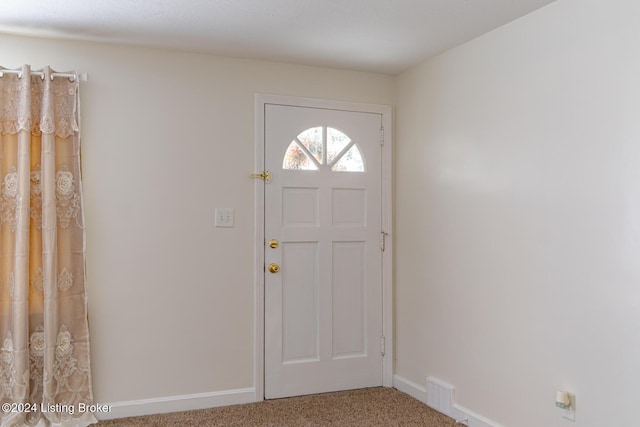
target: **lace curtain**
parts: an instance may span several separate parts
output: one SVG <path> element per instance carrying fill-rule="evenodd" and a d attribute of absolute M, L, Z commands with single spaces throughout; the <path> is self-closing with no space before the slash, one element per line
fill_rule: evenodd
<path fill-rule="evenodd" d="M 32 74 L 29 66 L 23 66 L 20 75 L 5 73 L 0 78 L 0 382 L 0 426 L 46 425 L 67 426 L 85 426 L 96 421 L 93 415 L 85 410 L 92 401 L 84 262 L 85 245 L 81 185 L 79 122 L 79 80 L 51 76 L 52 70 L 47 67 L 42 70 L 42 76 Z"/>

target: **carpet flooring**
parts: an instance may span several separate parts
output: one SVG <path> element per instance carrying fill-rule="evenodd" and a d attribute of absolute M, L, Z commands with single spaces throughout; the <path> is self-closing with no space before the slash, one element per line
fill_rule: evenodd
<path fill-rule="evenodd" d="M 102 421 L 97 424 L 98 427 L 137 427 L 194 426 L 281 427 L 351 426 L 366 427 L 381 426 L 390 427 L 411 426 L 434 427 L 457 427 L 454 420 L 428 407 L 421 402 L 395 389 L 378 387 L 365 389 L 271 400 L 255 403 L 199 410 Z"/>

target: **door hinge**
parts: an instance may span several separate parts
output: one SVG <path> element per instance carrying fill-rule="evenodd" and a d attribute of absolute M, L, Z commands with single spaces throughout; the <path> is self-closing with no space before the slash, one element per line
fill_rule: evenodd
<path fill-rule="evenodd" d="M 381 230 L 380 239 L 380 249 L 381 251 L 385 251 L 386 243 L 386 236 L 389 234 Z"/>
<path fill-rule="evenodd" d="M 385 338 L 383 335 L 381 338 L 381 355 L 384 356 L 385 356 Z"/>
<path fill-rule="evenodd" d="M 380 145 L 383 146 L 384 146 L 384 128 L 382 125 L 380 128 Z"/>

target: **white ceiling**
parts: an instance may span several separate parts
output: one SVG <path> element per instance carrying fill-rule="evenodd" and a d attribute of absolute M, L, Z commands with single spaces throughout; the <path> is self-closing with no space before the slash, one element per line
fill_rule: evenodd
<path fill-rule="evenodd" d="M 14 34 L 143 45 L 238 57 L 274 60 L 297 63 L 396 74 L 419 62 L 489 31 L 554 1 L 550 0 L 0 0 L 0 31 Z"/>

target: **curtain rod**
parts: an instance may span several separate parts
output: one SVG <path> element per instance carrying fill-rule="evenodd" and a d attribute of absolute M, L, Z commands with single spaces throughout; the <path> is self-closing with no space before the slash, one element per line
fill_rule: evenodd
<path fill-rule="evenodd" d="M 72 81 L 78 79 L 82 82 L 88 82 L 88 73 L 64 73 L 52 72 L 50 76 L 52 80 L 56 77 L 68 78 Z M 23 74 L 21 70 L 0 69 L 0 78 L 2 78 L 4 74 L 10 74 L 17 75 L 20 80 Z M 40 77 L 44 80 L 45 76 L 44 72 L 40 71 L 32 71 L 30 75 L 35 75 Z"/>

